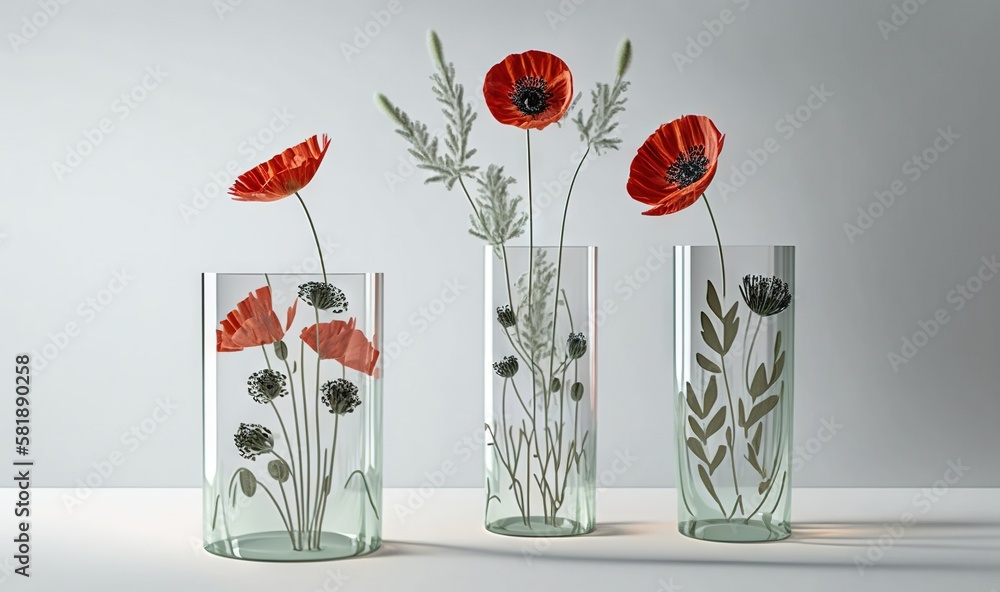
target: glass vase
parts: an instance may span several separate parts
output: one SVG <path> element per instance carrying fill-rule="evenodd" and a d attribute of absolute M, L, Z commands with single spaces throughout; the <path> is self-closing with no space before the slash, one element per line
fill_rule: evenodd
<path fill-rule="evenodd" d="M 203 540 L 206 550 L 219 556 L 262 561 L 314 561 L 364 555 L 381 546 L 382 460 L 382 274 L 330 274 L 326 281 L 322 275 L 262 274 L 203 274 L 204 375 L 204 437 Z"/>
<path fill-rule="evenodd" d="M 485 347 L 486 529 L 497 534 L 532 537 L 572 536 L 591 532 L 595 525 L 596 362 L 596 247 L 509 247 L 497 249 L 485 248 Z"/>
<path fill-rule="evenodd" d="M 792 432 L 794 381 L 794 246 L 725 246 L 723 266 L 717 246 L 676 246 L 674 251 L 676 403 L 675 412 L 678 458 L 678 520 L 680 533 L 693 538 L 721 542 L 754 542 L 779 540 L 790 536 Z"/>

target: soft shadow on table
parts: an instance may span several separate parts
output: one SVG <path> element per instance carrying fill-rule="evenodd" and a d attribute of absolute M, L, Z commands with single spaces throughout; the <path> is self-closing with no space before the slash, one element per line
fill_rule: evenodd
<path fill-rule="evenodd" d="M 875 542 L 884 547 L 907 547 L 917 549 L 939 550 L 943 552 L 968 550 L 985 552 L 1000 552 L 1000 522 L 988 521 L 973 522 L 959 521 L 928 521 L 907 525 L 885 521 L 852 522 L 822 522 L 794 523 L 792 536 L 787 541 L 794 544 L 851 547 L 865 550 Z"/>
<path fill-rule="evenodd" d="M 524 544 L 468 546 L 426 542 L 386 541 L 383 548 L 369 557 L 392 555 L 436 555 L 442 552 L 524 559 L 527 550 L 535 561 L 582 561 L 624 564 L 666 564 L 727 565 L 744 567 L 841 568 L 858 570 L 854 557 L 863 557 L 873 543 L 887 534 L 883 522 L 823 522 L 793 523 L 793 536 L 783 541 L 745 545 L 731 545 L 684 539 L 682 544 L 703 547 L 706 557 L 691 557 L 691 548 L 685 548 L 686 557 L 673 556 L 671 549 L 677 547 L 679 535 L 666 523 L 646 522 L 615 522 L 599 524 L 593 534 L 567 539 L 550 539 L 552 546 L 540 551 L 533 542 L 541 539 L 499 537 L 504 541 L 522 540 Z M 908 526 L 902 535 L 894 538 L 892 545 L 876 563 L 880 569 L 895 569 L 921 571 L 999 571 L 997 555 L 1000 550 L 1000 522 L 950 522 L 924 522 Z M 575 548 L 560 548 L 560 541 L 574 541 L 594 537 L 644 536 L 645 556 L 635 556 L 633 547 L 622 544 L 623 555 L 591 554 L 578 544 Z M 824 561 L 808 558 L 792 559 L 779 550 L 790 545 L 816 545 L 843 548 L 836 556 Z M 741 549 L 756 547 L 776 549 L 773 557 L 740 557 L 740 553 L 724 553 L 726 547 Z M 905 558 L 905 548 L 934 553 L 934 560 Z M 663 538 L 662 553 L 650 545 L 650 535 Z"/>

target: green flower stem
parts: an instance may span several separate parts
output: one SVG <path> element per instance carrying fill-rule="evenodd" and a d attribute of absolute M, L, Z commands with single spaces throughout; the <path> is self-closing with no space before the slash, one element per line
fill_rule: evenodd
<path fill-rule="evenodd" d="M 720 364 L 724 381 L 729 407 L 729 413 L 732 430 L 732 441 L 727 443 L 729 447 L 729 455 L 731 463 L 734 491 L 737 497 L 737 503 L 743 512 L 742 497 L 739 491 L 738 481 L 735 466 L 735 444 L 737 436 L 735 413 L 731 391 L 729 384 L 724 355 L 720 357 Z M 727 515 L 724 508 L 723 516 Z"/>
<path fill-rule="evenodd" d="M 716 237 L 719 250 L 720 261 L 722 274 L 723 298 L 726 294 L 726 278 L 724 257 L 722 244 L 717 225 L 711 207 L 705 194 L 703 194 L 702 198 L 708 210 Z"/>
<path fill-rule="evenodd" d="M 306 526 L 306 510 L 307 506 L 305 502 L 305 474 L 308 471 L 300 471 L 298 476 L 299 478 L 299 502 L 301 510 L 301 523 L 299 536 L 301 537 L 305 530 Z M 294 390 L 294 380 L 292 380 L 292 388 L 291 399 L 295 416 L 299 466 L 302 467 L 308 466 L 303 462 L 303 457 L 301 441 L 301 433 L 297 409 L 296 397 Z M 300 363 L 299 361 L 301 391 L 305 393 L 304 341 L 300 340 Z"/>
<path fill-rule="evenodd" d="M 334 467 L 338 436 L 339 430 L 340 414 L 335 414 L 333 435 L 330 448 L 331 452 L 329 458 L 328 475 L 332 483 L 333 471 Z M 329 495 L 328 492 L 324 499 L 318 520 L 318 532 L 322 533 L 322 527 L 325 517 L 326 499 Z M 331 493 L 332 491 L 332 485 L 331 486 Z"/>
<path fill-rule="evenodd" d="M 591 146 L 589 143 L 575 170 L 567 191 L 561 223 L 560 235 L 557 260 L 556 282 L 553 299 L 553 312 L 552 335 L 550 343 L 551 350 L 550 355 L 549 373 L 550 377 L 555 375 L 555 339 L 558 322 L 558 303 L 561 292 L 565 296 L 564 292 L 561 288 L 561 277 L 566 226 L 569 206 L 577 178 L 582 167 L 591 150 Z M 546 424 L 548 421 L 548 404 L 546 404 Z M 561 433 L 559 446 L 561 450 Z M 543 468 L 543 478 L 546 473 Z M 558 471 L 555 477 L 558 481 Z M 567 301 L 566 308 L 570 309 Z M 551 385 L 546 385 L 547 390 Z M 570 316 L 570 322 L 572 327 L 572 321 Z M 555 520 L 554 514 L 551 520 Z M 555 446 L 554 442 L 550 445 Z"/>
<path fill-rule="evenodd" d="M 771 482 L 761 499 L 760 503 L 750 512 L 745 515 L 744 524 L 748 524 L 750 519 L 757 513 L 764 504 L 769 496 L 776 482 L 772 477 Z M 777 467 L 777 461 L 781 453 L 782 446 L 780 443 L 776 452 L 772 466 L 773 467 Z M 779 433 L 778 441 L 781 442 L 781 434 Z M 784 484 L 784 478 L 782 481 L 782 489 Z"/>
<path fill-rule="evenodd" d="M 291 522 L 292 513 L 289 505 L 287 496 L 285 491 L 284 484 L 279 482 L 279 486 L 282 497 L 285 507 L 286 512 L 288 517 L 288 522 Z M 301 547 L 297 545 L 294 537 L 290 531 L 290 537 L 292 542 L 293 550 L 301 551 Z"/>
<path fill-rule="evenodd" d="M 749 350 L 747 350 L 747 361 L 745 365 L 745 378 L 747 390 L 749 392 L 751 383 L 749 373 L 752 356 L 752 351 L 759 333 L 763 319 L 764 318 L 758 315 L 758 322 L 752 339 L 751 340 Z M 749 322 L 747 325 L 747 331 L 749 327 Z"/>
<path fill-rule="evenodd" d="M 286 518 L 278 502 L 274 496 L 266 486 L 265 484 L 258 482 L 258 486 L 268 495 L 277 510 L 288 533 L 294 549 L 295 547 L 295 541 L 291 524 Z"/>
<path fill-rule="evenodd" d="M 303 199 L 297 190 L 295 194 L 299 201 L 304 211 L 311 229 L 315 242 L 321 266 L 324 283 L 327 283 L 327 275 L 320 242 L 310 214 Z"/>
<path fill-rule="evenodd" d="M 354 470 L 349 476 L 344 487 L 346 489 L 354 475 L 358 474 L 361 478 L 365 488 L 369 503 L 375 515 L 376 519 L 380 519 L 378 511 L 374 503 L 367 481 L 365 474 L 360 470 Z"/>
<path fill-rule="evenodd" d="M 303 488 L 304 501 L 303 510 L 306 522 L 305 527 L 306 537 L 311 530 L 312 524 L 308 514 L 312 505 L 312 486 L 311 482 L 312 472 L 309 468 L 312 464 L 311 459 L 310 435 L 307 392 L 305 386 L 305 368 L 303 360 L 302 373 L 302 385 L 301 394 L 304 439 L 306 443 L 305 450 L 306 459 L 303 465 L 304 470 L 302 471 L 304 479 Z M 317 351 L 319 348 L 319 344 L 317 339 Z"/>
<path fill-rule="evenodd" d="M 320 505 L 320 492 L 323 468 L 322 467 L 320 455 L 321 446 L 320 441 L 320 427 L 319 420 L 320 406 L 321 354 L 319 326 L 320 322 L 319 312 L 319 308 L 314 305 L 314 309 L 316 325 L 316 349 L 317 353 L 315 395 L 314 399 L 315 411 L 314 415 L 315 427 L 315 436 L 317 456 L 317 463 L 316 467 L 317 479 L 315 493 L 315 501 L 316 509 L 310 525 L 311 530 L 317 525 L 318 513 L 318 509 Z"/>

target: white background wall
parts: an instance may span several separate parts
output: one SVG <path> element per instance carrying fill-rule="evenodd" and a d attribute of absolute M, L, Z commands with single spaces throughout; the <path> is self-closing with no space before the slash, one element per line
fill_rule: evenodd
<path fill-rule="evenodd" d="M 731 0 L 644 2 L 517 0 L 498 2 L 379 0 L 360 2 L 198 0 L 69 2 L 35 32 L 24 26 L 47 0 L 6 0 L 0 7 L 0 162 L 1 368 L 10 369 L 15 352 L 59 352 L 35 374 L 33 451 L 38 485 L 63 486 L 89 479 L 107 486 L 198 486 L 201 462 L 200 271 L 290 271 L 316 262 L 297 203 L 239 204 L 222 195 L 235 175 L 314 133 L 330 133 L 334 146 L 306 194 L 336 270 L 386 272 L 386 344 L 410 335 L 413 343 L 391 358 L 386 380 L 385 484 L 418 485 L 448 461 L 458 466 L 446 485 L 481 484 L 481 451 L 471 452 L 482 426 L 481 245 L 468 235 L 465 200 L 400 169 L 404 146 L 370 98 L 379 89 L 424 120 L 439 121 L 429 88 L 425 32 L 436 27 L 472 96 L 477 97 L 486 69 L 509 53 L 537 47 L 565 58 L 582 90 L 612 76 L 615 46 L 627 34 L 636 44 L 629 105 L 622 128 L 625 150 L 592 161 L 581 175 L 567 241 L 600 246 L 600 298 L 618 305 L 600 331 L 599 466 L 606 471 L 618 455 L 635 458 L 614 485 L 647 486 L 673 484 L 671 266 L 650 255 L 680 244 L 711 242 L 711 225 L 700 207 L 666 218 L 647 219 L 624 191 L 630 157 L 655 126 L 686 113 L 710 114 L 728 137 L 712 193 L 724 240 L 731 244 L 795 244 L 798 248 L 796 443 L 811 450 L 797 462 L 796 486 L 930 486 L 955 459 L 971 467 L 961 485 L 1000 485 L 998 323 L 1000 279 L 987 279 L 971 299 L 952 291 L 965 283 L 976 289 L 982 258 L 1000 257 L 996 171 L 1000 5 L 994 2 Z M 484 109 L 473 134 L 476 147 L 523 180 L 523 133 L 496 123 Z M 579 145 L 571 127 L 537 134 L 536 179 L 540 201 Z M 894 368 L 887 357 L 941 308 L 948 320 L 906 363 Z M 778 150 L 731 192 L 722 187 L 770 137 Z M 104 121 L 103 139 L 70 173 L 53 168 Z M 557 207 L 538 213 L 539 242 L 556 241 Z M 848 237 L 844 224 L 858 224 L 859 207 L 882 214 L 861 234 Z M 458 297 L 442 314 L 421 319 L 449 289 Z M 881 211 L 875 196 L 895 184 L 906 191 Z M 1 403 L 4 442 L 11 442 L 12 404 Z M 123 462 L 104 478 L 95 467 L 117 452 Z M 958 135 L 943 153 L 933 150 L 940 129 Z M 936 160 L 924 171 L 907 162 L 925 152 Z M 822 104 L 803 108 L 816 88 L 832 94 Z M 839 425 L 829 442 L 817 440 L 824 421 Z M 124 435 L 144 422 L 149 435 Z M 144 98 L 130 106 L 120 100 L 124 93 Z M 795 112 L 808 121 L 777 124 Z"/>

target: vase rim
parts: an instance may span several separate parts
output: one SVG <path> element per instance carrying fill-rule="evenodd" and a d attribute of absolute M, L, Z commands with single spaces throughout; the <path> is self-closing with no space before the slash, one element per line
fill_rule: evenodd
<path fill-rule="evenodd" d="M 239 276 L 244 275 L 249 276 L 253 275 L 284 276 L 312 276 L 323 277 L 323 272 L 274 272 L 254 271 L 218 272 L 202 271 L 201 276 Z M 339 277 L 383 276 L 384 272 L 366 272 L 360 271 L 358 272 L 328 272 L 326 276 Z"/>
<path fill-rule="evenodd" d="M 723 249 L 730 248 L 761 248 L 784 249 L 795 249 L 797 245 L 777 244 L 779 245 L 769 244 L 722 244 Z M 691 245 L 687 245 L 674 245 L 674 248 L 705 248 L 718 249 L 718 244 L 705 244 Z"/>
<path fill-rule="evenodd" d="M 537 249 L 542 249 L 555 250 L 559 249 L 559 245 L 545 245 L 537 244 L 530 247 L 527 245 L 507 245 L 506 250 L 526 250 L 530 248 Z M 598 245 L 563 245 L 563 250 L 597 249 Z M 494 248 L 492 245 L 484 245 L 484 249 L 491 250 Z"/>

